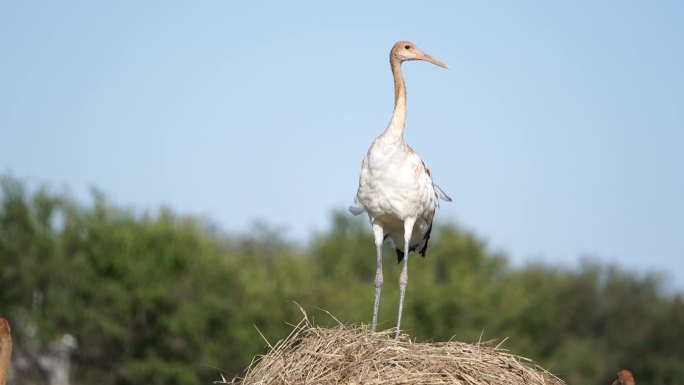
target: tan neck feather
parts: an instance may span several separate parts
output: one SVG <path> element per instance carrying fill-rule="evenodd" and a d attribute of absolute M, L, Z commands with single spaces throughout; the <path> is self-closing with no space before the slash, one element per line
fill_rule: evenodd
<path fill-rule="evenodd" d="M 12 348 L 12 343 L 9 324 L 4 318 L 0 318 L 0 385 L 5 385 L 7 379 L 9 367 Z"/>
<path fill-rule="evenodd" d="M 383 136 L 388 136 L 399 140 L 403 139 L 403 134 L 406 117 L 406 89 L 401 67 L 401 62 L 396 58 L 392 56 L 390 59 L 391 68 L 394 80 L 395 100 L 393 115 L 387 128 L 383 134 Z"/>

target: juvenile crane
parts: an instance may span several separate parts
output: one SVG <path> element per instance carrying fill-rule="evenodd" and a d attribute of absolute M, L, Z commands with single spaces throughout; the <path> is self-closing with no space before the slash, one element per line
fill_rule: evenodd
<path fill-rule="evenodd" d="M 388 237 L 394 245 L 399 263 L 404 262 L 400 278 L 400 298 L 397 325 L 397 338 L 400 331 L 405 291 L 408 280 L 408 255 L 410 251 L 417 251 L 420 255 L 425 256 L 438 198 L 447 201 L 452 201 L 433 181 L 428 168 L 411 147 L 406 144 L 403 138 L 406 115 L 406 89 L 401 69 L 402 62 L 412 60 L 423 60 L 447 69 L 446 64 L 423 52 L 408 40 L 395 43 L 390 53 L 390 63 L 394 81 L 395 101 L 393 114 L 386 130 L 374 140 L 362 162 L 358 189 L 354 203 L 349 209 L 354 216 L 366 212 L 372 225 L 376 250 L 375 296 L 371 328 L 375 332 L 383 282 L 382 261 L 382 244 Z"/>

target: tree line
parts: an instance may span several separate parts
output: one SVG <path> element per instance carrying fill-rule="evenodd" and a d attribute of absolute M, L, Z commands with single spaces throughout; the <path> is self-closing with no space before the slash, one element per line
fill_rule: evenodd
<path fill-rule="evenodd" d="M 248 366 L 255 355 L 267 352 L 261 333 L 272 344 L 285 337 L 302 317 L 299 305 L 321 325 L 337 323 L 326 311 L 345 323 L 368 323 L 372 312 L 375 251 L 368 223 L 342 212 L 332 213 L 330 230 L 313 236 L 307 246 L 289 242 L 266 227 L 254 228 L 250 235 L 223 233 L 205 219 L 178 214 L 167 208 L 142 212 L 114 205 L 101 192 L 93 192 L 92 203 L 85 204 L 47 187 L 28 189 L 20 180 L 5 176 L 0 183 L 0 313 L 12 322 L 15 343 L 27 352 L 39 352 L 67 333 L 78 342 L 72 357 L 72 384 L 206 384 L 219 378 L 219 368 L 228 379 Z M 504 253 L 492 251 L 481 238 L 455 225 L 436 226 L 427 259 L 412 257 L 403 328 L 418 341 L 444 341 L 452 338 L 466 342 L 494 340 L 513 353 L 530 358 L 571 384 L 609 384 L 619 369 L 630 368 L 639 383 L 655 385 L 684 384 L 684 303 L 681 294 L 668 291 L 657 274 L 638 275 L 613 266 L 584 261 L 579 268 L 562 268 L 540 264 L 512 267 Z M 399 267 L 388 245 L 379 328 L 395 327 Z"/>

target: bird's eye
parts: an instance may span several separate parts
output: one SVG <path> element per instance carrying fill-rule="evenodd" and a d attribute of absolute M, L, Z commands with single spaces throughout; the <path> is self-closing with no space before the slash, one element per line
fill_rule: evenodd
<path fill-rule="evenodd" d="M 407 50 L 411 48 L 411 46 L 410 45 L 406 45 L 403 47 Z"/>

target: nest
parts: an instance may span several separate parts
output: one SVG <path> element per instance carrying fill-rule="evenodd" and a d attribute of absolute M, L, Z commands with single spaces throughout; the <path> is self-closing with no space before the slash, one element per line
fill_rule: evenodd
<path fill-rule="evenodd" d="M 225 379 L 217 383 L 248 385 L 259 385 L 276 384 L 282 385 L 307 384 L 326 385 L 331 384 L 362 385 L 406 384 L 507 385 L 564 385 L 564 382 L 528 359 L 510 354 L 503 350 L 483 343 L 469 344 L 454 341 L 434 343 L 418 343 L 411 341 L 408 335 L 404 334 L 395 339 L 396 329 L 373 333 L 367 325 L 339 325 L 332 328 L 323 328 L 312 325 L 305 316 L 287 338 L 270 347 L 268 354 L 256 357 L 242 378 L 237 377 L 228 383 Z"/>

